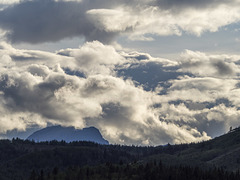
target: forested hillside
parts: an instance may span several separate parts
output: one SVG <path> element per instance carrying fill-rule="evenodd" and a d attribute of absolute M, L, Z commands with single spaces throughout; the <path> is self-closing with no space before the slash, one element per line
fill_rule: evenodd
<path fill-rule="evenodd" d="M 209 141 L 189 144 L 171 145 L 169 144 L 164 146 L 150 147 L 125 146 L 119 145 L 101 145 L 90 142 L 70 142 L 70 143 L 54 141 L 36 143 L 32 141 L 19 139 L 5 140 L 0 140 L 0 179 L 6 180 L 11 179 L 75 179 L 225 179 L 240 179 L 239 173 L 240 163 L 240 130 L 236 129 L 231 132 Z"/>

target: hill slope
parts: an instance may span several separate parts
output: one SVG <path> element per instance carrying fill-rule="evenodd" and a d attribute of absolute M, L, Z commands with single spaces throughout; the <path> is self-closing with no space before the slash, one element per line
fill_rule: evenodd
<path fill-rule="evenodd" d="M 136 174 L 136 177 L 141 171 L 144 175 L 151 174 L 150 166 L 158 172 L 161 168 L 166 175 L 168 170 L 170 175 L 165 177 L 168 179 L 172 172 L 176 172 L 176 177 L 178 177 L 178 172 L 194 172 L 204 174 L 210 179 L 216 179 L 216 177 L 209 178 L 209 177 L 217 173 L 220 178 L 224 173 L 227 177 L 224 179 L 234 179 L 232 172 L 236 173 L 237 180 L 240 175 L 238 169 L 240 169 L 240 129 L 236 129 L 226 134 L 206 142 L 186 144 L 151 147 L 122 146 L 118 145 L 102 145 L 90 142 L 69 142 L 71 143 L 53 141 L 49 142 L 41 142 L 37 143 L 27 140 L 13 139 L 12 141 L 8 140 L 0 140 L 0 179 L 6 180 L 11 179 L 27 179 L 33 171 L 39 175 L 42 170 L 46 176 L 49 172 L 51 176 L 56 176 L 53 174 L 66 175 L 69 173 L 77 174 L 92 171 L 98 175 L 98 173 L 108 176 L 106 173 L 113 172 L 113 176 L 119 173 L 123 175 Z M 206 179 L 206 177 L 199 176 L 194 179 Z M 101 171 L 102 167 L 108 169 L 105 173 Z M 59 173 L 55 172 L 57 166 Z M 129 173 L 127 169 L 133 169 Z M 231 174 L 226 174 L 227 170 Z M 160 178 L 160 173 L 156 175 Z M 193 178 L 196 175 L 192 174 Z"/>
<path fill-rule="evenodd" d="M 37 142 L 48 141 L 55 140 L 59 141 L 63 140 L 67 142 L 78 141 L 88 141 L 95 142 L 101 144 L 109 144 L 107 140 L 104 139 L 99 131 L 99 130 L 94 127 L 84 128 L 82 130 L 78 130 L 73 127 L 72 127 L 52 126 L 50 127 L 48 127 L 35 132 L 26 139 L 31 140 L 33 140 Z"/>
<path fill-rule="evenodd" d="M 165 148 L 168 149 L 168 153 L 155 154 L 155 155 L 147 157 L 147 162 L 150 159 L 157 159 L 163 161 L 161 162 L 166 162 L 171 165 L 188 165 L 192 166 L 213 167 L 220 167 L 230 171 L 237 171 L 240 167 L 240 128 L 233 130 L 233 131 L 211 140 L 199 143 L 195 143 L 179 145 L 169 145 Z"/>

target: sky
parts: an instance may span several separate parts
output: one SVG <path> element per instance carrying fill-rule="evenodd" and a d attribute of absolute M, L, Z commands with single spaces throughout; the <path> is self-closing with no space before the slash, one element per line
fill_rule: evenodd
<path fill-rule="evenodd" d="M 105 139 L 113 144 L 140 145 L 157 145 L 169 143 L 174 144 L 205 141 L 228 132 L 230 127 L 238 127 L 240 116 L 240 55 L 239 51 L 240 39 L 240 0 L 82 0 L 0 0 L 0 138 L 11 138 L 15 136 L 25 138 L 36 130 L 52 125 L 73 126 L 80 129 L 86 127 L 93 126 L 99 129 Z"/>

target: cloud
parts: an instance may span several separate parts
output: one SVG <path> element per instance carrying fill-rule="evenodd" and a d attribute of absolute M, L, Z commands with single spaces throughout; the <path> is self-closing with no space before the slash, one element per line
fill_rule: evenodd
<path fill-rule="evenodd" d="M 161 100 L 157 106 L 157 110 L 161 121 L 169 123 L 177 124 L 181 126 L 186 125 L 186 126 L 195 127 L 200 131 L 206 131 L 208 135 L 213 137 L 227 131 L 230 126 L 238 127 L 236 119 L 239 117 L 239 101 L 237 95 L 239 92 L 239 55 L 210 55 L 200 52 L 195 52 L 187 50 L 182 54 L 177 62 L 167 60 L 155 59 L 148 56 L 145 56 L 142 61 L 136 62 L 124 70 L 126 76 L 131 76 L 128 69 L 136 69 L 134 74 L 138 72 L 137 77 L 143 77 L 138 80 L 139 84 L 144 84 L 143 78 L 147 77 L 149 85 L 154 85 L 156 93 L 158 91 Z M 151 81 L 157 73 L 157 81 Z M 149 62 L 153 64 L 153 67 L 149 66 Z M 141 71 L 136 71 L 140 67 Z M 136 59 L 139 56 L 135 55 Z"/>
<path fill-rule="evenodd" d="M 7 5 L 5 4 L 10 4 L 19 3 L 21 1 L 19 0 L 1 0 L 0 4 Z"/>
<path fill-rule="evenodd" d="M 14 129 L 21 131 L 37 126 L 44 127 L 50 124 L 59 124 L 65 126 L 74 126 L 78 128 L 89 126 L 94 126 L 98 128 L 106 139 L 112 143 L 146 145 L 156 145 L 168 143 L 180 143 L 202 141 L 226 132 L 230 126 L 236 127 L 240 118 L 239 103 L 239 55 L 211 55 L 201 52 L 187 50 L 180 55 L 178 60 L 155 58 L 148 54 L 135 51 L 131 52 L 121 49 L 116 50 L 113 46 L 103 44 L 97 41 L 88 42 L 76 49 L 64 49 L 54 53 L 39 51 L 16 49 L 6 43 L 0 43 L 0 111 L 3 115 L 0 119 L 1 128 L 0 133 L 3 134 Z"/>
<path fill-rule="evenodd" d="M 45 127 L 48 124 L 58 124 L 66 126 L 74 126 L 78 128 L 82 128 L 86 126 L 95 126 L 100 129 L 105 138 L 113 143 L 130 144 L 155 145 L 169 142 L 176 143 L 195 141 L 199 141 L 211 138 L 203 131 L 198 131 L 198 129 L 189 125 L 187 119 L 185 124 L 177 124 L 170 118 L 166 118 L 163 122 L 164 107 L 170 106 L 168 101 L 164 102 L 164 98 L 153 91 L 145 91 L 140 84 L 136 85 L 126 74 L 122 77 L 118 76 L 118 68 L 127 67 L 133 63 L 138 67 L 144 66 L 144 64 L 150 68 L 146 71 L 150 71 L 154 66 L 147 64 L 148 61 L 153 63 L 160 64 L 159 68 L 164 68 L 178 65 L 170 60 L 158 59 L 154 59 L 150 55 L 134 52 L 135 53 L 119 52 L 112 47 L 96 42 L 87 43 L 78 49 L 74 49 L 60 50 L 57 54 L 38 51 L 24 50 L 15 49 L 6 43 L 2 43 L 0 53 L 1 57 L 0 90 L 1 94 L 0 98 L 1 104 L 0 109 L 4 114 L 0 121 L 3 125 L 1 131 L 2 134 L 8 130 L 18 129 L 19 131 L 23 131 L 33 126 Z M 87 75 L 84 77 L 80 77 L 68 72 L 70 71 L 82 71 Z M 106 71 L 112 73 L 104 73 L 97 68 L 93 68 L 93 65 L 104 67 Z M 71 65 L 66 67 L 66 61 L 69 61 Z M 185 118 L 187 114 L 182 114 L 181 117 Z M 91 73 L 83 71 L 88 69 Z M 180 117 L 180 111 L 177 115 Z"/>
<path fill-rule="evenodd" d="M 240 14 L 238 10 L 240 5 L 237 1 L 212 1 L 207 3 L 207 1 L 181 1 L 181 4 L 177 1 L 167 1 L 163 0 L 155 1 L 137 1 L 139 0 L 127 1 L 123 0 L 119 1 L 114 0 L 110 2 L 105 0 L 100 2 L 87 0 L 77 1 L 69 1 L 63 0 L 59 1 L 49 0 L 42 1 L 38 0 L 32 1 L 22 1 L 12 6 L 9 6 L 0 11 L 0 28 L 6 31 L 8 40 L 16 43 L 25 42 L 32 43 L 55 42 L 65 38 L 70 38 L 80 36 L 84 37 L 88 41 L 97 40 L 106 43 L 111 43 L 119 36 L 126 36 L 132 40 L 145 40 L 149 41 L 154 39 L 152 35 L 164 36 L 175 35 L 180 36 L 184 33 L 189 33 L 198 36 L 207 31 L 216 32 L 221 27 L 238 22 L 240 18 Z"/>
<path fill-rule="evenodd" d="M 55 2 L 62 2 L 60 1 L 67 2 L 82 2 L 82 0 L 55 0 Z"/>
<path fill-rule="evenodd" d="M 182 70 L 186 72 L 190 72 L 195 75 L 202 76 L 225 78 L 232 77 L 236 76 L 239 71 L 239 66 L 233 61 L 235 61 L 240 57 L 235 57 L 227 55 L 215 55 L 210 56 L 200 52 L 195 52 L 187 50 L 186 50 L 184 54 L 183 52 L 179 61 Z"/>
<path fill-rule="evenodd" d="M 70 49 L 62 50 L 58 51 L 58 54 L 67 56 L 72 57 L 74 58 L 76 65 L 75 64 L 76 69 L 81 71 L 85 73 L 85 75 L 98 74 L 110 74 L 114 73 L 113 69 L 114 71 L 115 66 L 124 62 L 124 58 L 118 53 L 116 51 L 112 46 L 103 45 L 103 44 L 97 41 L 92 41 L 94 42 L 88 42 L 78 49 Z"/>
<path fill-rule="evenodd" d="M 163 8 L 167 8 L 169 9 L 173 7 L 180 8 L 195 8 L 200 9 L 204 8 L 217 6 L 221 4 L 225 4 L 236 3 L 238 2 L 234 0 L 233 1 L 223 0 L 204 0 L 200 1 L 194 0 L 180 0 L 182 1 L 174 0 L 153 0 L 152 3 L 159 6 Z"/>
<path fill-rule="evenodd" d="M 137 22 L 132 16 L 129 12 L 124 11 L 124 9 L 90 9 L 92 10 L 87 11 L 87 15 L 89 15 L 90 21 L 92 21 L 99 30 L 110 32 L 123 32 L 131 29 Z"/>
<path fill-rule="evenodd" d="M 60 40 L 67 37 L 84 36 L 88 40 L 92 40 L 96 39 L 101 40 L 104 42 L 110 41 L 115 36 L 114 32 L 110 33 L 96 29 L 88 20 L 85 13 L 86 9 L 85 5 L 81 3 L 77 2 L 64 2 L 62 1 L 56 2 L 52 0 L 47 0 L 43 2 L 39 0 L 33 1 L 23 1 L 23 2 L 7 8 L 0 12 L 0 25 L 3 29 L 8 30 L 7 38 L 14 42 L 23 42 L 36 43 L 47 42 L 52 41 L 52 42 Z"/>
<path fill-rule="evenodd" d="M 208 55 L 204 53 L 186 50 L 181 56 L 178 61 L 177 72 L 189 73 L 168 81 L 169 87 L 165 90 L 165 94 L 161 95 L 162 101 L 162 109 L 161 114 L 164 121 L 170 122 L 174 121 L 178 124 L 187 124 L 192 127 L 197 127 L 199 131 L 204 129 L 207 133 L 209 135 L 213 137 L 219 133 L 228 130 L 230 126 L 238 126 L 236 120 L 239 116 L 239 101 L 237 95 L 235 94 L 239 92 L 238 84 L 239 82 L 239 56 L 229 55 Z"/>

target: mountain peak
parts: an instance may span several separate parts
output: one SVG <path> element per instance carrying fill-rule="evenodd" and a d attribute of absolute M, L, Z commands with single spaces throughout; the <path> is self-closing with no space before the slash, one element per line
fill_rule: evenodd
<path fill-rule="evenodd" d="M 67 142 L 78 141 L 88 141 L 95 142 L 101 144 L 109 144 L 109 142 L 103 138 L 100 132 L 97 128 L 93 127 L 91 127 L 83 128 L 82 130 L 76 129 L 73 127 L 63 127 L 59 125 L 57 126 L 53 126 L 47 127 L 43 129 L 39 130 L 35 132 L 26 139 L 31 140 L 33 140 L 37 142 L 46 141 L 56 140 L 59 141 L 63 140 Z"/>

